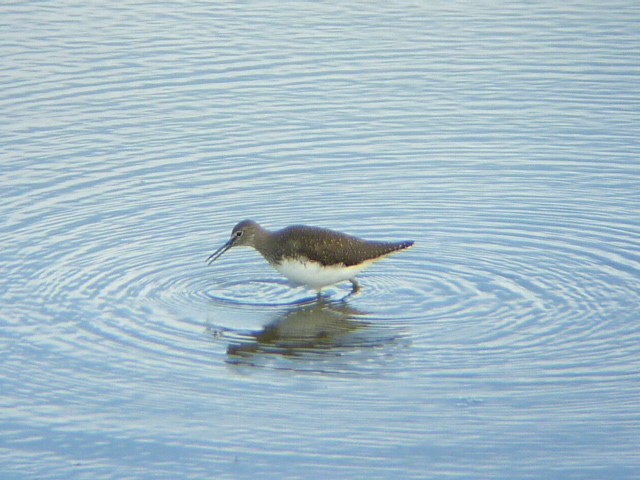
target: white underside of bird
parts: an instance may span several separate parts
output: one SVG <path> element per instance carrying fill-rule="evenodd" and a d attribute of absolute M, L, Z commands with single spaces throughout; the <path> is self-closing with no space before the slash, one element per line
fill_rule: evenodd
<path fill-rule="evenodd" d="M 349 266 L 341 264 L 326 266 L 314 261 L 304 258 L 298 259 L 284 259 L 278 264 L 273 265 L 280 273 L 294 283 L 300 285 L 307 285 L 319 291 L 323 288 L 341 282 L 353 279 L 358 274 L 377 259 L 368 260 L 360 264 Z"/>

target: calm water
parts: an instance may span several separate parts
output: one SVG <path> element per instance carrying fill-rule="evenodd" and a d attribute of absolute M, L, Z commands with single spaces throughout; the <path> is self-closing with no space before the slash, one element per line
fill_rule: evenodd
<path fill-rule="evenodd" d="M 640 7 L 633 1 L 596 6 L 590 2 L 495 3 L 451 2 L 266 2 L 224 4 L 23 2 L 0 6 L 0 126 L 0 364 L 0 467 L 3 479 L 310 478 L 362 479 L 483 478 L 632 479 L 640 469 Z M 319 302 L 306 288 L 292 288 L 251 249 L 234 249 L 208 268 L 204 259 L 227 239 L 233 224 L 247 217 L 273 229 L 297 222 L 327 227 L 372 239 L 416 241 L 415 247 L 378 263 L 360 275 L 361 293 L 343 302 L 350 285 L 337 285 Z"/>

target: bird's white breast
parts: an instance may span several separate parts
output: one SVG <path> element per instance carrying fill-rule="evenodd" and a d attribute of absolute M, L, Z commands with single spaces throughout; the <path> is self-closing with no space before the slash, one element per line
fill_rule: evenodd
<path fill-rule="evenodd" d="M 300 260 L 284 259 L 281 263 L 274 266 L 280 273 L 294 283 L 301 285 L 307 285 L 317 290 L 327 286 L 351 279 L 374 261 L 372 259 L 361 264 L 350 266 L 339 265 L 323 266 L 317 262 L 304 259 Z"/>

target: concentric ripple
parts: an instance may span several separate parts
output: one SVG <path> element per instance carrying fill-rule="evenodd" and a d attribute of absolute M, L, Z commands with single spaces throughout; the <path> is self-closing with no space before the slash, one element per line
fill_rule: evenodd
<path fill-rule="evenodd" d="M 576 356 L 584 354 L 578 343 L 586 342 L 597 353 L 613 334 L 625 339 L 638 332 L 627 320 L 638 295 L 639 249 L 637 226 L 591 218 L 576 207 L 571 216 L 561 216 L 553 223 L 526 212 L 500 211 L 501 221 L 468 218 L 470 226 L 460 229 L 415 230 L 416 247 L 378 262 L 359 277 L 362 290 L 350 298 L 348 284 L 328 288 L 327 298 L 344 300 L 364 312 L 360 317 L 401 332 L 412 331 L 415 339 L 430 343 L 433 338 L 476 348 L 537 348 L 539 355 L 558 347 L 558 332 L 565 332 L 561 342 L 566 350 L 574 342 Z M 98 184 L 93 183 L 91 196 L 82 191 L 83 178 L 62 183 L 58 193 L 49 186 L 48 193 L 59 199 L 77 190 L 79 194 L 73 205 L 87 205 L 72 210 L 61 202 L 44 215 L 23 215 L 16 225 L 22 225 L 21 255 L 8 264 L 17 279 L 6 294 L 19 298 L 26 292 L 39 292 L 30 302 L 21 302 L 22 318 L 38 318 L 64 330 L 71 324 L 55 320 L 76 312 L 85 318 L 75 325 L 112 342 L 179 355 L 192 351 L 184 334 L 199 335 L 206 322 L 213 331 L 245 331 L 266 326 L 273 311 L 314 300 L 314 292 L 303 287 L 294 288 L 251 250 L 235 251 L 209 267 L 203 262 L 212 246 L 205 245 L 204 236 L 215 234 L 219 242 L 227 230 L 193 222 L 181 223 L 177 207 L 161 216 L 155 209 L 121 212 L 119 196 L 136 196 L 136 185 L 115 174 Z M 630 345 L 616 351 L 623 358 L 636 350 Z M 96 187 L 100 192 L 100 203 L 92 202 Z M 196 357 L 206 354 L 196 349 Z M 186 236 L 184 227 L 193 229 Z"/>

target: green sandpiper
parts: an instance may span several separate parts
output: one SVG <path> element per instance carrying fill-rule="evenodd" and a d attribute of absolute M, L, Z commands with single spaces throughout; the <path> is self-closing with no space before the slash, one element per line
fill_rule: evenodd
<path fill-rule="evenodd" d="M 413 241 L 390 242 L 365 240 L 339 232 L 323 228 L 300 225 L 290 226 L 277 231 L 270 231 L 251 220 L 244 220 L 233 228 L 229 241 L 207 258 L 207 263 L 210 264 L 231 248 L 237 246 L 245 246 L 254 248 L 277 270 L 294 284 L 310 286 L 319 292 L 325 287 L 349 280 L 353 286 L 352 294 L 359 290 L 359 285 L 353 278 L 373 262 L 397 251 L 409 248 L 413 245 Z"/>

